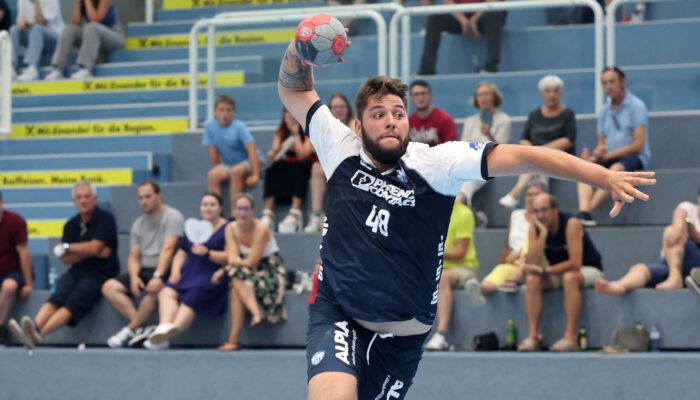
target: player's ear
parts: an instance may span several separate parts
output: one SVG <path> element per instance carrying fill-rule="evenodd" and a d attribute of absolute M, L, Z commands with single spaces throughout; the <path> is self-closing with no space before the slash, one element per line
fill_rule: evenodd
<path fill-rule="evenodd" d="M 356 133 L 359 137 L 361 130 L 361 123 L 359 119 L 360 118 L 358 118 L 354 120 L 354 126 L 353 128 Z"/>

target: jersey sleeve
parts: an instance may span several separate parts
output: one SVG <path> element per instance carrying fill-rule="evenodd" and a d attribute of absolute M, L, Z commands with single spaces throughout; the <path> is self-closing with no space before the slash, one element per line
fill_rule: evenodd
<path fill-rule="evenodd" d="M 347 126 L 334 117 L 327 106 L 325 106 L 319 99 L 309 110 L 307 116 L 307 127 L 305 132 L 309 136 L 325 174 L 327 179 L 331 177 L 336 168 L 348 157 L 359 154 L 360 148 L 360 141 L 356 134 Z"/>
<path fill-rule="evenodd" d="M 431 148 L 424 144 L 414 143 L 409 144 L 406 155 L 403 159 L 408 167 L 417 171 L 435 191 L 445 195 L 455 196 L 465 181 L 474 180 L 489 181 L 487 158 L 489 152 L 496 144 L 492 142 L 483 143 L 458 141 L 445 143 Z"/>

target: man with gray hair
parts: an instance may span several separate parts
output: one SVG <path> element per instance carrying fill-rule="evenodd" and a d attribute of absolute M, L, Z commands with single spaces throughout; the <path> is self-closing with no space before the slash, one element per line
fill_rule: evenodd
<path fill-rule="evenodd" d="M 84 179 L 75 184 L 72 192 L 74 202 L 78 213 L 65 223 L 61 242 L 53 248 L 54 255 L 63 263 L 72 267 L 59 279 L 56 290 L 39 310 L 33 319 L 28 316 L 22 317 L 21 324 L 14 320 L 10 320 L 10 329 L 17 339 L 28 349 L 32 349 L 47 335 L 66 325 L 73 326 L 92 309 L 101 296 L 101 286 L 108 279 L 117 275 L 119 271 L 119 262 L 117 254 L 117 232 L 115 220 L 112 214 L 97 207 L 97 192 L 93 185 Z"/>

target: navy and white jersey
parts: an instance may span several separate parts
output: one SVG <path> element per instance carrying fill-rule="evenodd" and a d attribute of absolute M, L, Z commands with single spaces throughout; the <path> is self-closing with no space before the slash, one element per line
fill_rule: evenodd
<path fill-rule="evenodd" d="M 328 181 L 326 220 L 321 247 L 322 269 L 319 275 L 319 293 L 337 304 L 352 318 L 372 322 L 394 322 L 414 319 L 426 325 L 432 325 L 435 315 L 446 235 L 455 197 L 465 180 L 488 180 L 486 156 L 493 143 L 448 142 L 431 148 L 422 143 L 410 143 L 405 154 L 395 167 L 383 173 L 376 169 L 364 151 L 357 135 L 333 116 L 327 106 L 318 101 L 310 109 L 307 116 L 307 131 Z"/>

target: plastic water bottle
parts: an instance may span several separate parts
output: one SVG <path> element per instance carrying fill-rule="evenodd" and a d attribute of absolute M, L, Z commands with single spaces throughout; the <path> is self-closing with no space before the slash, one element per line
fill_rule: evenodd
<path fill-rule="evenodd" d="M 516 348 L 517 332 L 513 320 L 508 320 L 506 328 L 506 340 L 505 338 L 506 345 L 506 349 L 511 350 L 515 350 Z"/>
<path fill-rule="evenodd" d="M 582 326 L 579 330 L 578 340 L 578 344 L 580 351 L 586 351 L 587 349 L 587 332 L 585 328 Z"/>
<path fill-rule="evenodd" d="M 472 73 L 476 73 L 477 74 L 480 72 L 479 57 L 478 53 L 473 53 L 472 60 Z"/>
<path fill-rule="evenodd" d="M 57 267 L 53 264 L 51 264 L 49 268 L 49 272 L 48 277 L 50 290 L 52 294 L 55 293 L 57 285 L 58 277 L 59 275 Z"/>
<path fill-rule="evenodd" d="M 650 351 L 653 352 L 659 352 L 661 347 L 660 348 L 661 335 L 660 331 L 659 331 L 657 326 L 655 324 L 651 326 L 650 335 Z"/>

